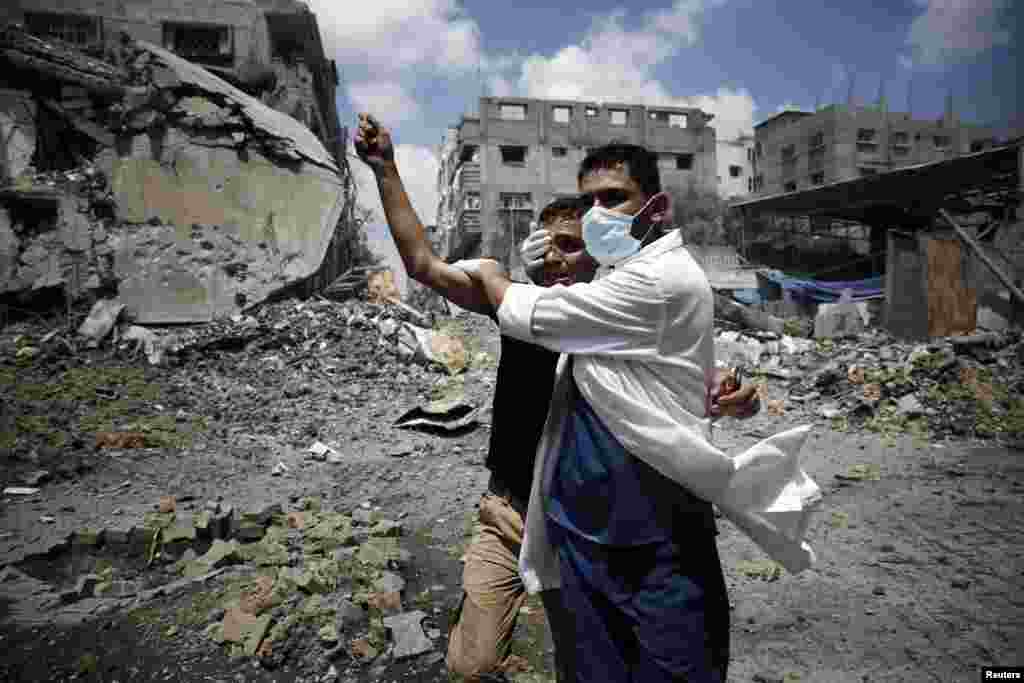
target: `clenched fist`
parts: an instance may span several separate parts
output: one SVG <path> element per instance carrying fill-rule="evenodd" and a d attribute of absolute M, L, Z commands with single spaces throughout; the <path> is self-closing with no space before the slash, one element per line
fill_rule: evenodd
<path fill-rule="evenodd" d="M 385 166 L 394 162 L 394 149 L 390 132 L 368 113 L 360 113 L 358 117 L 358 128 L 354 141 L 354 146 L 358 157 L 376 172 L 382 170 Z"/>

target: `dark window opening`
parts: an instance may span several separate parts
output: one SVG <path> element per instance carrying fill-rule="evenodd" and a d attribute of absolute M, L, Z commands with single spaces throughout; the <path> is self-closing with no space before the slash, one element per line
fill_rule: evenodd
<path fill-rule="evenodd" d="M 795 145 L 787 145 L 781 149 L 781 155 L 782 159 L 786 160 L 795 158 Z"/>
<path fill-rule="evenodd" d="M 688 170 L 692 169 L 693 163 L 693 154 L 678 154 L 676 157 L 676 170 Z"/>
<path fill-rule="evenodd" d="M 819 131 L 810 138 L 809 146 L 813 149 L 824 145 L 824 137 L 823 132 Z"/>
<path fill-rule="evenodd" d="M 100 18 L 82 15 L 51 13 L 53 12 L 26 12 L 24 16 L 25 26 L 30 33 L 40 36 L 52 37 L 79 46 L 88 46 L 102 42 L 102 26 Z"/>
<path fill-rule="evenodd" d="M 730 177 L 735 178 L 741 177 L 742 173 L 742 167 L 737 165 L 730 165 L 729 168 Z"/>
<path fill-rule="evenodd" d="M 527 118 L 526 117 L 527 108 L 525 104 L 500 104 L 500 116 L 502 120 L 523 121 Z"/>
<path fill-rule="evenodd" d="M 877 153 L 878 149 L 878 145 L 874 143 L 857 143 L 856 148 L 858 153 L 867 154 L 873 154 Z"/>
<path fill-rule="evenodd" d="M 556 146 L 551 148 L 552 157 L 558 158 L 562 158 L 567 156 L 568 150 L 566 147 Z"/>
<path fill-rule="evenodd" d="M 753 190 L 753 179 L 752 177 L 748 177 L 748 184 L 747 182 L 748 188 L 748 192 L 752 192 Z"/>
<path fill-rule="evenodd" d="M 784 184 L 784 192 L 793 192 L 797 190 L 797 185 L 795 181 L 791 181 Z"/>
<path fill-rule="evenodd" d="M 824 184 L 824 172 L 817 172 L 819 173 L 812 174 L 810 178 L 812 185 L 820 185 Z"/>
<path fill-rule="evenodd" d="M 527 150 L 527 146 L 500 146 L 500 150 L 503 163 L 507 165 L 525 165 Z"/>
<path fill-rule="evenodd" d="M 951 142 L 951 138 L 948 136 L 934 136 L 933 140 L 934 142 L 934 146 L 939 149 L 945 149 L 950 147 Z"/>
<path fill-rule="evenodd" d="M 461 162 L 473 162 L 477 161 L 478 151 L 477 145 L 467 144 L 461 148 L 459 160 Z"/>
<path fill-rule="evenodd" d="M 234 66 L 233 36 L 230 27 L 194 24 L 181 24 L 168 22 L 163 24 L 163 46 L 185 59 L 218 66 Z"/>
<path fill-rule="evenodd" d="M 857 132 L 857 140 L 860 142 L 869 142 L 874 140 L 876 133 L 875 129 L 864 128 L 860 128 Z"/>
<path fill-rule="evenodd" d="M 909 144 L 909 133 L 904 131 L 894 131 L 891 135 L 891 140 L 892 144 L 897 145 L 902 145 Z"/>

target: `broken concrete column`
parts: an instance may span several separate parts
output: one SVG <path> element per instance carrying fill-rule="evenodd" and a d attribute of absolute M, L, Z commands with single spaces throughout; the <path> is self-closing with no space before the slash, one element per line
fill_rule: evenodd
<path fill-rule="evenodd" d="M 29 170 L 36 147 L 36 104 L 31 93 L 18 90 L 0 89 L 0 183 L 14 180 Z"/>

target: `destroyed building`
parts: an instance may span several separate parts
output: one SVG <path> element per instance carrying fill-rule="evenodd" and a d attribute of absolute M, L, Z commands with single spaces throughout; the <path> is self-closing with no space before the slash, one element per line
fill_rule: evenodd
<path fill-rule="evenodd" d="M 577 193 L 576 171 L 589 150 L 615 141 L 643 145 L 657 154 L 663 184 L 668 188 L 715 193 L 717 185 L 715 129 L 708 125 L 713 116 L 697 108 L 648 107 L 637 105 L 513 98 L 482 97 L 479 104 L 479 116 L 464 116 L 457 127 L 450 130 L 442 151 L 438 181 L 440 200 L 437 223 L 448 259 L 483 253 L 500 258 L 513 267 L 520 265 L 514 248 L 528 233 L 529 225 L 549 201 Z"/>
<path fill-rule="evenodd" d="M 355 187 L 344 156 L 346 130 L 339 125 L 335 103 L 336 67 L 324 57 L 315 16 L 301 2 L 269 1 L 193 3 L 188 10 L 154 3 L 95 3 L 78 11 L 59 3 L 60 11 L 46 11 L 50 3 L 24 3 L 0 10 L 0 20 L 11 20 L 0 36 L 0 293 L 6 297 L 61 290 L 75 298 L 117 295 L 126 306 L 125 314 L 140 322 L 198 322 L 233 313 L 283 291 L 307 291 L 330 281 L 356 260 L 361 244 L 354 215 Z"/>
<path fill-rule="evenodd" d="M 753 176 L 749 188 L 752 195 L 760 197 L 801 190 L 923 163 L 961 156 L 996 145 L 992 129 L 963 122 L 955 115 L 951 102 L 947 102 L 947 110 L 942 118 L 916 118 L 907 113 L 888 111 L 885 106 L 869 106 L 833 104 L 812 112 L 797 110 L 783 111 L 754 126 Z"/>

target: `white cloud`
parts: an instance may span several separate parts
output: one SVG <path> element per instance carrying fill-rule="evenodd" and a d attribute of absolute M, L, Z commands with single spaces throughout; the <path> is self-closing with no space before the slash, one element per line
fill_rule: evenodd
<path fill-rule="evenodd" d="M 1011 0 L 914 0 L 924 11 L 911 22 L 906 41 L 914 53 L 914 61 L 919 64 L 934 65 L 972 57 L 984 52 L 995 46 L 1010 44 L 1011 30 L 1002 23 L 1002 13 L 1010 7 Z"/>
<path fill-rule="evenodd" d="M 343 62 L 365 64 L 374 69 L 392 73 L 409 66 L 430 66 L 446 70 L 476 69 L 480 59 L 479 28 L 475 20 L 465 16 L 457 0 L 375 0 L 355 3 L 348 0 L 309 0 L 309 4 L 316 14 L 327 52 L 336 55 Z"/>
<path fill-rule="evenodd" d="M 348 96 L 356 111 L 366 111 L 380 116 L 386 125 L 392 124 L 417 117 L 419 113 L 419 105 L 406 91 L 401 84 L 389 81 L 382 82 L 366 82 L 353 84 L 348 89 Z"/>
<path fill-rule="evenodd" d="M 395 159 L 412 205 L 424 226 L 435 224 L 439 198 L 436 186 L 439 165 L 435 150 L 428 146 L 416 145 L 396 145 Z M 348 150 L 350 166 L 354 174 L 358 190 L 358 204 L 373 211 L 373 221 L 367 229 L 371 248 L 382 256 L 395 273 L 397 284 L 404 290 L 406 278 L 404 269 L 388 230 L 375 178 L 369 167 L 356 157 L 354 147 L 350 141 Z"/>

